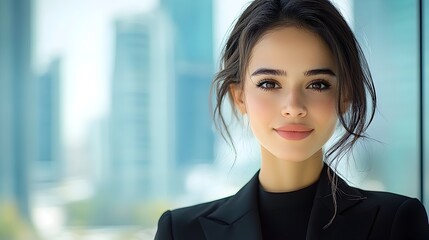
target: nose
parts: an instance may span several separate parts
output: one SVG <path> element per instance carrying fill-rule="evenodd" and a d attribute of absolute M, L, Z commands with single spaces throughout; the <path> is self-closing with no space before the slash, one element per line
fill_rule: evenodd
<path fill-rule="evenodd" d="M 303 94 L 298 91 L 290 91 L 284 99 L 282 108 L 281 110 L 281 114 L 286 117 L 305 117 L 307 114 L 307 110 L 305 106 Z"/>

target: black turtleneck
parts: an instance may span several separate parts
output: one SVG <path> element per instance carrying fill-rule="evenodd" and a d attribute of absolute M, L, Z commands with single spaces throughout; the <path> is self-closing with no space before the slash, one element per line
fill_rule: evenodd
<path fill-rule="evenodd" d="M 305 239 L 307 227 L 310 215 L 315 194 L 317 189 L 318 181 L 313 184 L 305 188 L 296 191 L 280 193 L 273 193 L 264 191 L 261 185 L 259 189 L 259 209 L 263 239 L 267 240 L 288 239 Z"/>

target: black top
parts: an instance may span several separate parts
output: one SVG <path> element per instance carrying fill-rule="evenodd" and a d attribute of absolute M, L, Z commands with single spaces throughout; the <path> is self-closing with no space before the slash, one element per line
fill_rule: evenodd
<path fill-rule="evenodd" d="M 296 191 L 280 193 L 273 193 L 264 191 L 261 185 L 259 188 L 259 211 L 261 223 L 261 227 L 263 239 L 275 240 L 280 239 L 306 239 L 306 233 L 314 198 L 317 188 L 318 182 L 317 182 L 307 187 Z"/>

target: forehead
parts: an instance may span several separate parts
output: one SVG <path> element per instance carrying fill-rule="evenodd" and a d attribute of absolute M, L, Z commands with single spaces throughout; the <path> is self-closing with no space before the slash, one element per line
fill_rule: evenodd
<path fill-rule="evenodd" d="M 326 43 L 315 33 L 303 28 L 288 26 L 270 30 L 263 35 L 255 45 L 252 50 L 248 68 L 249 72 L 261 67 L 267 67 L 285 70 L 286 72 L 297 71 L 305 71 L 316 68 L 332 68 L 335 72 L 335 66 L 333 56 Z"/>

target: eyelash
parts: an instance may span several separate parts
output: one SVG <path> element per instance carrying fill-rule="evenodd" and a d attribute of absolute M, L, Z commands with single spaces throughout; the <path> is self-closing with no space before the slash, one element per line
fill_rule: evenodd
<path fill-rule="evenodd" d="M 315 80 L 311 82 L 310 83 L 308 86 L 309 89 L 313 89 L 320 92 L 330 89 L 331 85 L 328 81 L 320 79 L 319 80 Z M 320 88 L 311 88 L 309 87 L 315 84 L 325 85 Z"/>
<path fill-rule="evenodd" d="M 272 91 L 272 90 L 280 88 L 278 83 L 276 81 L 267 79 L 262 79 L 264 80 L 261 80 L 255 85 L 259 88 L 265 91 Z M 275 87 L 269 88 L 265 86 L 266 87 L 262 86 L 265 85 L 268 84 L 276 85 L 279 87 Z"/>
<path fill-rule="evenodd" d="M 276 81 L 268 79 L 262 79 L 264 80 L 260 80 L 256 85 L 256 86 L 264 91 L 272 91 L 280 88 L 279 84 Z M 320 79 L 319 80 L 315 80 L 311 81 L 307 88 L 310 89 L 321 92 L 326 90 L 330 89 L 331 85 L 328 81 Z M 263 86 L 267 84 L 277 85 L 277 87 L 265 87 Z M 316 84 L 325 85 L 323 86 L 319 86 L 318 88 L 312 87 L 311 86 Z"/>

